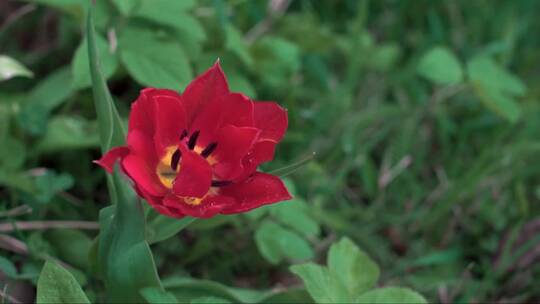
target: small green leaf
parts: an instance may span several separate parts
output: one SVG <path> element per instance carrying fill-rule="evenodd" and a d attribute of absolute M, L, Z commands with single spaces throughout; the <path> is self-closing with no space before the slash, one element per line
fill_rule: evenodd
<path fill-rule="evenodd" d="M 143 288 L 140 292 L 147 302 L 151 304 L 172 303 L 178 303 L 178 301 L 174 296 L 174 295 L 163 290 L 159 288 L 152 287 Z"/>
<path fill-rule="evenodd" d="M 36 176 L 35 181 L 35 187 L 34 196 L 37 201 L 44 204 L 49 203 L 51 200 L 58 192 L 66 190 L 72 187 L 74 183 L 74 179 L 70 174 L 66 173 L 62 173 L 58 174 L 51 170 L 46 170 L 43 174 Z"/>
<path fill-rule="evenodd" d="M 436 84 L 443 85 L 451 85 L 461 83 L 463 80 L 463 72 L 461 64 L 454 54 L 448 49 L 444 47 L 435 47 L 428 51 L 421 59 L 417 68 L 417 72 L 422 76 Z"/>
<path fill-rule="evenodd" d="M 0 55 L 0 81 L 8 80 L 9 79 L 20 76 L 21 77 L 26 77 L 30 78 L 33 77 L 33 73 L 23 65 L 14 59 L 10 57 L 4 55 Z"/>
<path fill-rule="evenodd" d="M 257 246 L 262 255 L 272 264 L 277 264 L 285 258 L 297 259 L 300 260 L 312 258 L 314 255 L 312 248 L 307 241 L 294 232 L 284 228 L 270 221 L 264 221 L 256 231 L 255 238 Z"/>
<path fill-rule="evenodd" d="M 113 0 L 113 2 L 123 16 L 129 16 L 133 11 L 140 3 L 141 0 Z"/>
<path fill-rule="evenodd" d="M 4 273 L 7 277 L 14 278 L 16 278 L 17 274 L 17 270 L 15 266 L 11 261 L 4 257 L 0 256 L 0 271 Z"/>
<path fill-rule="evenodd" d="M 284 225 L 292 228 L 306 237 L 318 235 L 320 231 L 318 223 L 309 216 L 307 204 L 297 196 L 291 201 L 273 205 L 269 208 L 272 215 Z"/>
<path fill-rule="evenodd" d="M 375 289 L 367 292 L 358 297 L 354 303 L 384 304 L 382 303 L 393 304 L 397 304 L 401 303 L 406 304 L 413 304 L 417 303 L 420 304 L 427 303 L 426 299 L 423 296 L 416 292 L 406 288 L 390 287 Z"/>
<path fill-rule="evenodd" d="M 374 287 L 379 277 L 380 271 L 376 263 L 367 255 L 358 248 L 352 241 L 347 238 L 343 238 L 337 243 L 332 245 L 329 251 L 327 264 L 331 273 L 342 282 L 351 297 L 356 296 Z"/>
<path fill-rule="evenodd" d="M 80 89 L 88 87 L 91 85 L 91 79 L 89 67 L 87 39 L 84 38 L 75 53 L 72 63 L 72 70 L 74 87 Z M 117 67 L 118 63 L 117 58 L 110 48 L 110 47 L 107 41 L 99 35 L 96 35 L 96 45 L 99 56 L 102 59 L 101 64 L 103 75 L 106 79 L 113 75 Z"/>
<path fill-rule="evenodd" d="M 50 112 L 63 103 L 73 92 L 73 88 L 71 84 L 72 78 L 71 71 L 66 68 L 61 68 L 50 75 L 42 81 L 30 91 L 23 106 L 17 118 L 20 126 L 32 134 L 39 135 L 45 133 Z"/>
<path fill-rule="evenodd" d="M 179 45 L 170 40 L 159 39 L 151 32 L 145 29 L 127 28 L 119 39 L 120 55 L 122 61 L 132 77 L 143 85 L 178 90 L 183 89 L 189 82 L 192 78 L 192 71 L 188 61 L 183 51 Z"/>
<path fill-rule="evenodd" d="M 516 122 L 521 113 L 521 109 L 515 98 L 525 95 L 526 91 L 526 87 L 521 80 L 501 67 L 494 61 L 490 58 L 485 56 L 478 56 L 469 61 L 467 65 L 467 71 L 471 82 L 476 93 L 487 108 L 488 108 L 511 122 Z"/>
<path fill-rule="evenodd" d="M 70 229 L 54 229 L 46 232 L 45 236 L 48 241 L 55 249 L 59 258 L 68 263 L 82 269 L 87 269 L 89 252 L 92 245 L 92 241 L 88 235 L 78 230 Z"/>
<path fill-rule="evenodd" d="M 317 303 L 350 303 L 351 301 L 346 290 L 345 286 L 330 273 L 327 268 L 322 266 L 311 263 L 300 265 L 295 265 L 290 268 L 291 271 L 302 279 L 309 293 Z"/>
<path fill-rule="evenodd" d="M 36 301 L 38 304 L 51 303 L 91 303 L 88 299 L 78 283 L 71 273 L 53 262 L 47 261 L 40 275 L 37 286 L 37 292 Z"/>
<path fill-rule="evenodd" d="M 34 152 L 39 153 L 47 153 L 66 150 L 90 148 L 99 147 L 99 139 L 96 122 L 89 122 L 82 118 L 69 116 L 57 116 L 50 120 L 47 127 L 47 131 L 44 137 L 39 140 L 34 149 Z"/>
<path fill-rule="evenodd" d="M 20 141 L 9 136 L 2 139 L 2 143 L 0 146 L 0 167 L 4 170 L 11 170 L 20 168 L 23 165 L 26 158 L 26 152 L 25 145 Z"/>
<path fill-rule="evenodd" d="M 225 48 L 236 54 L 247 66 L 251 66 L 253 63 L 253 59 L 252 59 L 242 35 L 242 34 L 237 28 L 230 24 L 225 25 L 225 34 L 226 38 L 225 43 Z"/>

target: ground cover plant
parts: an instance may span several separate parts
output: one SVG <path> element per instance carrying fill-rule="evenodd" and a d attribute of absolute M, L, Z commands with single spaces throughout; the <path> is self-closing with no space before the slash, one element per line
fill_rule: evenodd
<path fill-rule="evenodd" d="M 540 300 L 540 219 L 539 215 L 540 91 L 540 21 L 536 17 L 540 4 L 537 0 L 498 1 L 234 0 L 1 0 L 0 4 L 0 303 L 146 302 L 153 303 L 311 303 L 534 302 Z M 189 110 L 190 101 L 218 100 L 205 110 Z M 132 165 L 144 151 L 135 148 L 140 141 L 158 150 Z M 222 75 L 231 91 L 245 94 L 223 97 Z M 145 119 L 160 110 L 159 120 Z M 212 82 L 199 81 L 210 74 Z M 152 99 L 151 106 L 139 106 Z"/>

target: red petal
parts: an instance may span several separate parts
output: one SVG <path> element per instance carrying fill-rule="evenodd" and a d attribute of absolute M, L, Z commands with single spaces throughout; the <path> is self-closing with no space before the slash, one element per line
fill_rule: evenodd
<path fill-rule="evenodd" d="M 124 146 L 119 146 L 121 147 L 115 147 L 110 150 L 103 155 L 99 160 L 95 160 L 94 162 L 103 168 L 109 173 L 113 173 L 114 165 L 118 159 L 124 158 L 128 153 L 129 155 L 129 148 Z"/>
<path fill-rule="evenodd" d="M 216 138 L 216 133 L 220 127 L 230 124 L 238 127 L 242 127 L 246 126 L 251 127 L 253 126 L 253 103 L 249 98 L 242 94 L 236 93 L 230 93 L 215 99 L 208 103 L 195 119 L 191 127 L 191 131 L 199 130 L 201 134 L 198 141 L 201 146 L 206 146 Z"/>
<path fill-rule="evenodd" d="M 201 198 L 207 193 L 210 187 L 212 178 L 212 168 L 205 159 L 195 152 L 187 149 L 184 145 L 180 146 L 182 152 L 180 170 L 174 181 L 173 190 L 174 194 L 178 196 L 193 197 Z"/>
<path fill-rule="evenodd" d="M 170 96 L 161 95 L 154 97 L 155 103 L 156 125 L 155 135 L 156 145 L 159 154 L 163 153 L 167 147 L 178 144 L 182 131 L 186 129 L 186 123 L 185 112 L 182 106 L 179 98 L 174 98 Z"/>
<path fill-rule="evenodd" d="M 213 155 L 214 155 L 217 161 L 216 165 L 214 166 L 215 172 L 221 179 L 232 180 L 241 174 L 243 169 L 242 160 L 247 154 L 257 140 L 260 133 L 259 129 L 251 127 L 236 127 L 231 125 L 227 125 L 219 130 L 216 138 L 217 142 L 217 147 Z"/>
<path fill-rule="evenodd" d="M 229 91 L 226 78 L 220 66 L 219 61 L 204 73 L 198 77 L 188 85 L 182 95 L 183 99 L 183 104 L 187 114 L 188 122 L 191 123 L 201 110 L 206 105 L 211 101 L 218 98 L 222 95 L 226 95 Z"/>
<path fill-rule="evenodd" d="M 131 105 L 131 109 L 129 119 L 128 130 L 131 131 L 135 130 L 139 130 L 150 136 L 153 136 L 155 129 L 155 122 L 154 118 L 155 116 L 154 103 L 148 96 L 148 92 L 156 89 L 143 89 L 137 99 Z"/>
<path fill-rule="evenodd" d="M 130 154 L 123 159 L 122 165 L 124 170 L 128 176 L 132 179 L 135 184 L 143 190 L 151 195 L 156 196 L 162 196 L 168 191 L 161 183 L 155 171 L 155 168 L 149 166 L 146 160 L 140 157 Z"/>
<path fill-rule="evenodd" d="M 140 196 L 144 198 L 158 213 L 171 217 L 177 218 L 181 218 L 185 216 L 185 215 L 178 210 L 173 208 L 168 207 L 164 205 L 163 204 L 164 197 L 159 196 L 153 196 L 149 194 L 140 188 L 136 186 L 135 185 L 135 189 L 139 195 Z"/>
<path fill-rule="evenodd" d="M 276 143 L 267 139 L 262 141 L 258 141 L 254 146 L 251 152 L 243 158 L 242 162 L 243 166 L 243 174 L 236 179 L 241 180 L 246 178 L 250 175 L 255 172 L 258 166 L 262 163 L 269 161 L 273 159 L 276 145 Z"/>
<path fill-rule="evenodd" d="M 138 129 L 133 130 L 129 130 L 127 138 L 127 143 L 132 153 L 146 160 L 149 166 L 153 166 L 157 165 L 158 159 L 154 147 L 151 143 L 153 142 L 152 137 L 143 132 Z"/>
<path fill-rule="evenodd" d="M 254 102 L 254 114 L 255 126 L 261 129 L 262 131 L 260 139 L 271 140 L 277 142 L 281 140 L 285 133 L 287 128 L 288 122 L 287 111 L 274 102 Z"/>
<path fill-rule="evenodd" d="M 268 174 L 257 172 L 252 176 L 242 183 L 234 184 L 222 188 L 221 194 L 235 198 L 237 202 L 235 205 L 224 209 L 221 213 L 225 214 L 229 214 L 245 212 L 263 205 L 269 204 L 291 199 L 291 196 L 281 180 L 278 177 Z"/>
<path fill-rule="evenodd" d="M 219 195 L 217 196 L 210 196 L 204 199 L 200 204 L 196 205 L 186 203 L 182 198 L 171 195 L 166 197 L 164 201 L 165 206 L 177 210 L 178 213 L 184 214 L 188 216 L 202 218 L 208 218 L 213 216 L 221 212 L 226 206 L 234 205 L 235 201 L 233 198 L 228 197 Z"/>

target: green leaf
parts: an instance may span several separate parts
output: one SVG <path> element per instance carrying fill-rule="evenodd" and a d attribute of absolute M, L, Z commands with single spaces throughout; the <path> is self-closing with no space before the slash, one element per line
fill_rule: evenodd
<path fill-rule="evenodd" d="M 47 261 L 44 266 L 39 278 L 37 286 L 37 292 L 36 301 L 38 304 L 47 303 L 91 303 L 88 299 L 78 283 L 71 273 L 53 262 Z"/>
<path fill-rule="evenodd" d="M 212 296 L 208 297 L 204 297 L 198 298 L 191 300 L 190 304 L 224 304 L 233 303 L 230 301 L 222 298 L 214 297 L 210 297 Z"/>
<path fill-rule="evenodd" d="M 443 85 L 452 85 L 460 83 L 463 81 L 463 72 L 461 64 L 452 51 L 444 47 L 434 47 L 425 54 L 424 54 L 419 63 L 416 71 L 422 76 L 436 84 Z"/>
<path fill-rule="evenodd" d="M 391 287 L 387 287 L 369 291 L 363 294 L 356 299 L 355 303 L 360 303 L 381 304 L 385 303 L 392 304 L 397 304 L 401 303 L 406 304 L 423 303 L 427 303 L 426 299 L 423 296 L 416 292 L 406 288 Z"/>
<path fill-rule="evenodd" d="M 249 97 L 253 99 L 257 97 L 257 94 L 255 89 L 247 78 L 244 77 L 239 74 L 232 73 L 227 75 L 228 78 L 227 78 L 230 89 L 234 92 L 240 92 Z"/>
<path fill-rule="evenodd" d="M 225 49 L 229 50 L 238 56 L 247 66 L 251 66 L 253 63 L 253 59 L 252 59 L 242 35 L 242 34 L 237 28 L 230 24 L 225 25 L 225 34 L 226 38 L 225 43 Z"/>
<path fill-rule="evenodd" d="M 14 59 L 10 57 L 4 55 L 0 55 L 0 81 L 7 80 L 16 77 L 26 77 L 30 78 L 33 77 L 33 73 L 23 65 Z"/>
<path fill-rule="evenodd" d="M 320 233 L 319 225 L 316 221 L 312 219 L 308 213 L 308 208 L 306 203 L 296 196 L 292 201 L 286 202 L 279 204 L 271 205 L 269 209 L 271 214 L 277 218 L 283 225 L 288 226 L 292 228 L 301 234 L 307 237 L 312 236 L 316 236 Z"/>
<path fill-rule="evenodd" d="M 174 295 L 163 290 L 158 288 L 152 287 L 143 288 L 140 292 L 147 302 L 151 304 L 172 303 L 178 303 L 178 301 L 174 296 Z"/>
<path fill-rule="evenodd" d="M 8 277 L 12 278 L 16 278 L 17 276 L 17 270 L 15 266 L 11 261 L 6 258 L 2 256 L 0 256 L 0 271 Z"/>
<path fill-rule="evenodd" d="M 278 264 L 285 258 L 297 259 L 300 260 L 312 258 L 314 255 L 313 251 L 309 243 L 304 239 L 294 232 L 284 228 L 270 221 L 264 221 L 256 231 L 255 238 L 257 246 L 263 257 L 273 264 Z"/>
<path fill-rule="evenodd" d="M 523 96 L 526 92 L 526 88 L 519 78 L 510 73 L 501 67 L 494 61 L 490 58 L 485 56 L 478 56 L 469 61 L 467 65 L 467 69 L 468 75 L 477 95 L 487 108 L 488 108 L 511 122 L 516 122 L 521 113 L 521 109 L 515 98 Z"/>
<path fill-rule="evenodd" d="M 89 87 L 91 84 L 88 56 L 88 48 L 86 38 L 84 38 L 76 51 L 71 65 L 72 69 L 74 87 L 78 89 Z M 101 58 L 101 64 L 103 75 L 106 79 L 113 75 L 118 65 L 118 61 L 116 56 L 111 50 L 107 41 L 99 35 L 96 35 L 96 45 L 99 58 Z"/>
<path fill-rule="evenodd" d="M 103 153 L 113 147 L 123 145 L 126 133 L 123 126 L 121 119 L 114 104 L 101 71 L 99 60 L 99 53 L 97 46 L 91 11 L 90 11 L 87 18 L 87 31 L 89 62 L 93 87 L 94 101 L 98 119 L 101 144 L 101 149 Z"/>
<path fill-rule="evenodd" d="M 96 122 L 89 122 L 82 118 L 70 116 L 58 116 L 50 120 L 47 129 L 47 134 L 39 140 L 34 149 L 34 153 L 47 153 L 75 149 L 81 149 L 99 147 L 99 137 Z"/>
<path fill-rule="evenodd" d="M 196 220 L 196 218 L 186 217 L 180 219 L 172 218 L 161 215 L 157 215 L 154 219 L 148 223 L 146 231 L 146 238 L 149 244 L 153 244 L 167 239 L 175 235 L 190 224 Z"/>
<path fill-rule="evenodd" d="M 311 263 L 300 265 L 293 265 L 290 269 L 293 273 L 299 276 L 303 281 L 306 288 L 313 299 L 318 303 L 348 303 L 352 300 L 349 297 L 346 289 L 341 282 L 341 281 L 334 277 L 327 268 L 322 266 Z"/>
<path fill-rule="evenodd" d="M 59 192 L 66 190 L 72 187 L 74 183 L 74 179 L 70 174 L 66 173 L 62 173 L 58 174 L 52 170 L 46 170 L 43 174 L 36 176 L 35 181 L 35 189 L 33 194 L 36 200 L 41 203 L 45 204 L 50 202 L 55 195 Z"/>
<path fill-rule="evenodd" d="M 119 43 L 121 59 L 131 76 L 141 84 L 147 86 L 166 88 L 177 90 L 183 89 L 193 77 L 192 71 L 188 61 L 183 51 L 178 44 L 170 40 L 158 39 L 152 32 L 143 29 L 127 28 L 120 38 Z"/>
<path fill-rule="evenodd" d="M 141 0 L 113 0 L 113 2 L 123 16 L 129 16 L 137 6 L 138 5 L 139 5 Z"/>
<path fill-rule="evenodd" d="M 53 73 L 42 81 L 30 91 L 26 100 L 17 118 L 20 126 L 24 129 L 35 135 L 40 135 L 45 133 L 50 112 L 60 105 L 70 96 L 73 91 L 71 83 L 72 76 L 70 70 L 66 68 L 61 68 Z"/>
<path fill-rule="evenodd" d="M 347 238 L 343 238 L 337 243 L 332 245 L 329 251 L 327 264 L 331 273 L 343 283 L 352 299 L 353 298 L 374 287 L 379 277 L 380 273 L 379 268 L 375 262 L 367 255 L 358 248 L 352 241 Z"/>
<path fill-rule="evenodd" d="M 45 236 L 49 243 L 55 248 L 59 258 L 63 261 L 82 269 L 87 269 L 89 252 L 92 245 L 92 241 L 88 235 L 78 230 L 72 229 L 54 229 L 46 232 Z"/>
<path fill-rule="evenodd" d="M 26 158 L 26 152 L 25 145 L 20 141 L 9 136 L 1 139 L 2 144 L 0 146 L 0 169 L 10 171 L 15 169 L 19 169 L 23 165 Z"/>

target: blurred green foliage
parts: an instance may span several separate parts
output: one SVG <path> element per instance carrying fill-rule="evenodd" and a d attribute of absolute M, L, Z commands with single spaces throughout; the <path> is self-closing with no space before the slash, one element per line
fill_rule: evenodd
<path fill-rule="evenodd" d="M 275 100 L 289 110 L 289 130 L 273 161 L 262 168 L 268 171 L 289 165 L 316 152 L 316 158 L 287 177 L 295 195 L 294 201 L 255 210 L 249 214 L 198 221 L 178 235 L 152 246 L 158 270 L 169 295 L 150 289 L 140 293 L 143 298 L 158 301 L 171 295 L 198 303 L 219 301 L 245 302 L 306 300 L 306 292 L 292 288 L 285 293 L 253 292 L 302 285 L 287 267 L 307 260 L 324 261 L 329 245 L 344 234 L 366 251 L 382 269 L 379 283 L 385 286 L 410 286 L 431 301 L 453 302 L 540 301 L 540 254 L 539 165 L 540 141 L 540 20 L 536 17 L 540 4 L 537 0 L 482 0 L 472 1 L 390 0 L 282 1 L 250 0 L 96 0 L 94 15 L 97 31 L 96 47 L 113 96 L 124 121 L 141 87 L 165 87 L 181 91 L 192 78 L 220 58 L 232 88 L 258 100 Z M 32 293 L 45 258 L 61 262 L 82 285 L 91 302 L 103 300 L 103 287 L 84 254 L 95 255 L 91 242 L 98 231 L 86 230 L 15 229 L 9 223 L 35 221 L 49 223 L 54 220 L 97 221 L 99 210 L 109 204 L 104 173 L 91 162 L 100 156 L 98 126 L 92 101 L 84 22 L 89 0 L 9 0 L 0 2 L 0 222 L 0 269 L 0 287 L 16 299 Z M 375 301 L 377 293 L 366 298 Z"/>

